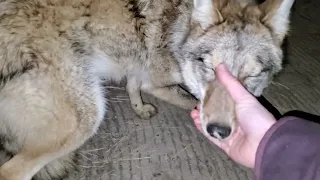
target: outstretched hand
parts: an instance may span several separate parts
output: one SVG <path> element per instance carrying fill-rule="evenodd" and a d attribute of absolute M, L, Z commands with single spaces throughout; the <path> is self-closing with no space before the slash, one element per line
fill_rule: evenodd
<path fill-rule="evenodd" d="M 246 90 L 237 79 L 234 78 L 224 64 L 220 64 L 216 70 L 218 78 L 222 84 L 230 94 L 235 103 L 235 107 L 237 119 L 239 125 L 231 136 L 224 140 L 219 140 L 209 136 L 206 137 L 212 142 L 218 146 L 229 156 L 235 161 L 245 166 L 252 168 L 254 167 L 255 157 L 257 150 L 259 144 L 264 135 L 267 131 L 276 121 L 273 115 L 259 103 L 259 101 Z M 194 120 L 194 122 L 199 131 L 204 134 L 201 125 L 199 111 L 199 107 L 191 112 L 191 116 Z"/>

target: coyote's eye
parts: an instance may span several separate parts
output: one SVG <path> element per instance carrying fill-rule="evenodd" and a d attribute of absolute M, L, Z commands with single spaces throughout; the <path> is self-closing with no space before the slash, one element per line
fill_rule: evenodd
<path fill-rule="evenodd" d="M 200 57 L 196 58 L 197 61 L 204 62 L 204 58 L 203 57 Z"/>

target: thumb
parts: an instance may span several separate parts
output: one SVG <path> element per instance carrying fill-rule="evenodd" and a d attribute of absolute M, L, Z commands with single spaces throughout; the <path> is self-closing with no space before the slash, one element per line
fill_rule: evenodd
<path fill-rule="evenodd" d="M 243 86 L 230 72 L 225 64 L 221 63 L 223 64 L 219 64 L 216 70 L 217 76 L 219 80 L 227 90 L 231 96 L 233 100 L 237 103 L 242 103 L 240 102 L 251 100 L 256 101 L 256 100 Z"/>

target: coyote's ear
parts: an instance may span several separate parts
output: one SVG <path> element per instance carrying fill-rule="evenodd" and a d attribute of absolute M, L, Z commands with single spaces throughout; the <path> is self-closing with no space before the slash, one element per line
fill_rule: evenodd
<path fill-rule="evenodd" d="M 220 21 L 224 20 L 223 19 L 220 12 L 217 6 L 218 5 L 217 2 L 214 3 L 213 0 L 193 0 L 194 6 L 193 13 L 192 15 L 193 21 L 200 23 L 201 27 L 204 29 L 208 28 L 208 27 L 220 22 Z M 218 0 L 216 1 L 221 1 L 222 0 Z"/>
<path fill-rule="evenodd" d="M 264 24 L 270 28 L 274 35 L 275 35 L 278 42 L 281 44 L 289 29 L 290 14 L 292 6 L 293 6 L 294 0 L 266 0 L 265 2 L 259 5 L 259 9 L 261 10 L 262 14 L 261 20 Z"/>

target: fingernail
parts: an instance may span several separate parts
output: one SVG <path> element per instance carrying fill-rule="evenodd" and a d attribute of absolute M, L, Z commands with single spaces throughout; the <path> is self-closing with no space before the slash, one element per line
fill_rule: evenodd
<path fill-rule="evenodd" d="M 220 63 L 219 65 L 221 69 L 221 70 L 226 71 L 227 67 L 226 67 L 225 63 Z"/>

